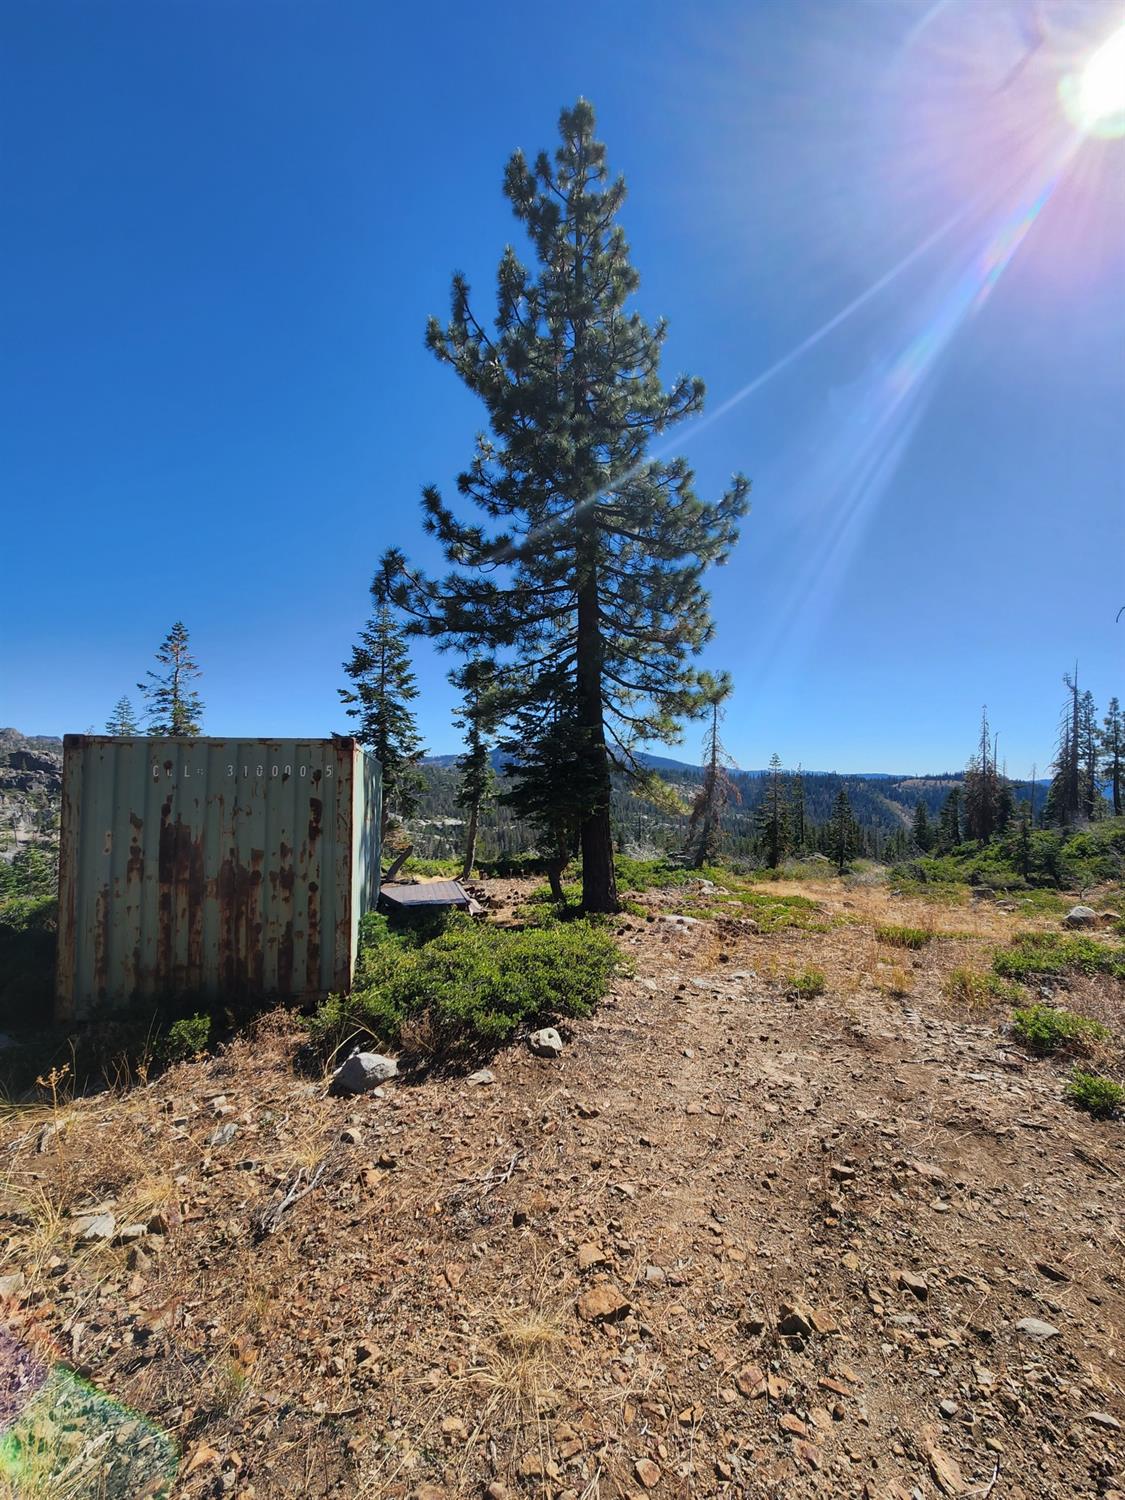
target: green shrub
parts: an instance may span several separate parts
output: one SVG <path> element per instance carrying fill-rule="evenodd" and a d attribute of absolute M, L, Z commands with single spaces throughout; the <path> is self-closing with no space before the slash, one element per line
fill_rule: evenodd
<path fill-rule="evenodd" d="M 943 989 L 946 998 L 971 1010 L 986 1005 L 996 999 L 1016 1004 L 1024 998 L 1024 993 L 1017 983 L 1004 979 L 993 973 L 984 973 L 968 967 L 958 967 L 951 971 L 944 982 Z"/>
<path fill-rule="evenodd" d="M 212 1019 L 209 1014 L 197 1014 L 174 1022 L 157 1045 L 157 1055 L 162 1062 L 171 1063 L 189 1059 L 206 1050 L 210 1039 Z"/>
<path fill-rule="evenodd" d="M 794 999 L 810 999 L 823 994 L 826 988 L 826 977 L 823 971 L 818 968 L 810 966 L 791 973 L 786 982 L 786 993 Z"/>
<path fill-rule="evenodd" d="M 993 968 L 998 975 L 1024 980 L 1037 975 L 1053 975 L 1075 970 L 1090 974 L 1101 973 L 1118 978 L 1125 978 L 1125 949 L 1110 946 L 1087 936 L 1050 932 L 1026 932 L 1015 935 L 1008 948 L 997 953 L 993 960 Z"/>
<path fill-rule="evenodd" d="M 319 1009 L 309 1026 L 316 1042 L 331 1046 L 360 1029 L 390 1044 L 403 1045 L 424 1037 L 426 1050 L 446 1052 L 481 1043 L 497 1044 L 508 1040 L 521 1025 L 562 1016 L 587 1014 L 605 993 L 619 958 L 611 936 L 598 924 L 580 919 L 518 930 L 499 928 L 456 915 L 436 937 L 418 944 L 400 936 L 365 950 L 362 987 L 345 1000 L 334 996 Z"/>
<path fill-rule="evenodd" d="M 1012 1013 L 1012 1031 L 1017 1040 L 1031 1051 L 1046 1055 L 1062 1050 L 1083 1050 L 1092 1042 L 1109 1037 L 1108 1029 L 1099 1022 L 1066 1010 L 1037 1003 L 1029 1007 L 1014 1009 Z"/>
<path fill-rule="evenodd" d="M 904 925 L 889 924 L 875 927 L 875 935 L 878 941 L 888 945 L 914 950 L 920 949 L 932 940 L 933 934 L 930 930 Z"/>
<path fill-rule="evenodd" d="M 1096 1118 L 1110 1118 L 1125 1106 L 1125 1087 L 1102 1076 L 1082 1071 L 1076 1068 L 1066 1086 L 1066 1095 L 1076 1107 Z"/>

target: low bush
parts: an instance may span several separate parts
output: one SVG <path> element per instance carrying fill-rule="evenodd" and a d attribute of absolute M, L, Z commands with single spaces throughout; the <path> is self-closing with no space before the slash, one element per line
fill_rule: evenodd
<path fill-rule="evenodd" d="M 1125 978 L 1125 949 L 1110 946 L 1087 936 L 1052 932 L 1026 932 L 1015 935 L 1008 948 L 997 953 L 993 960 L 994 971 L 1001 976 L 1023 980 L 1039 975 L 1053 975 L 1075 970 L 1090 974 L 1102 973 L 1117 978 Z"/>
<path fill-rule="evenodd" d="M 958 967 L 951 971 L 944 982 L 943 991 L 947 999 L 970 1010 L 981 1008 L 996 1000 L 1001 1000 L 1015 1005 L 1024 998 L 1024 992 L 1018 984 L 992 973 L 981 972 L 968 967 Z"/>
<path fill-rule="evenodd" d="M 597 924 L 579 919 L 519 930 L 499 928 L 456 915 L 448 920 L 443 931 L 426 941 L 390 934 L 364 950 L 360 984 L 350 997 L 333 997 L 317 1010 L 309 1025 L 314 1041 L 331 1048 L 357 1032 L 365 1032 L 390 1045 L 408 1046 L 424 1037 L 424 1050 L 444 1053 L 507 1041 L 522 1025 L 587 1014 L 605 993 L 619 958 L 611 935 Z"/>
<path fill-rule="evenodd" d="M 209 1014 L 197 1014 L 174 1022 L 157 1044 L 156 1051 L 159 1060 L 168 1064 L 189 1059 L 205 1051 L 209 1043 L 212 1020 Z"/>
<path fill-rule="evenodd" d="M 1107 1038 L 1110 1034 L 1105 1026 L 1096 1021 L 1069 1011 L 1038 1003 L 1029 1007 L 1013 1009 L 1011 1018 L 1013 1034 L 1017 1040 L 1031 1051 L 1045 1055 L 1065 1050 L 1076 1051 L 1084 1050 L 1093 1042 Z"/>
<path fill-rule="evenodd" d="M 889 924 L 875 927 L 875 935 L 878 941 L 887 945 L 914 950 L 920 949 L 930 942 L 934 934 L 931 930 L 905 925 Z"/>
<path fill-rule="evenodd" d="M 815 967 L 809 966 L 791 973 L 786 982 L 786 993 L 791 997 L 797 999 L 811 999 L 824 993 L 826 988 L 826 977 L 823 971 Z"/>
<path fill-rule="evenodd" d="M 1067 1096 L 1075 1106 L 1096 1118 L 1103 1119 L 1109 1118 L 1125 1107 L 1125 1087 L 1105 1077 L 1076 1069 L 1072 1073 L 1066 1087 Z"/>

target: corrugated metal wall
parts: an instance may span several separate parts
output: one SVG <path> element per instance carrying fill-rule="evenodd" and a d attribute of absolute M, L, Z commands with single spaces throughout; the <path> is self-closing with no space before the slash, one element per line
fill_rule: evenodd
<path fill-rule="evenodd" d="M 350 739 L 299 741 L 67 736 L 64 745 L 64 777 L 60 848 L 60 903 L 57 1014 L 60 1019 L 86 1014 L 95 1006 L 181 995 L 307 999 L 350 987 L 360 915 L 378 898 L 380 767 Z"/>

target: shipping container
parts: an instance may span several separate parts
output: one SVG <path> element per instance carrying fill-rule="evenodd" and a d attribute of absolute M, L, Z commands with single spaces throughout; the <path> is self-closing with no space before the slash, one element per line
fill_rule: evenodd
<path fill-rule="evenodd" d="M 56 1019 L 70 1021 L 100 1009 L 195 996 L 235 1000 L 311 1000 L 350 989 L 357 949 L 359 920 L 379 899 L 380 766 L 351 739 L 284 740 L 67 735 L 64 741 Z"/>

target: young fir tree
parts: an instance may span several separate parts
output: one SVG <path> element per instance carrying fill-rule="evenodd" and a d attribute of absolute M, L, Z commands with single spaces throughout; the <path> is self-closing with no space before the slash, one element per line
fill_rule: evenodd
<path fill-rule="evenodd" d="M 1121 816 L 1123 811 L 1123 793 L 1125 789 L 1125 719 L 1117 696 L 1110 698 L 1101 733 L 1101 772 L 1109 782 L 1114 816 Z"/>
<path fill-rule="evenodd" d="M 789 810 L 790 845 L 793 852 L 798 855 L 805 851 L 807 835 L 807 810 L 804 777 L 800 764 L 790 778 L 789 793 Z"/>
<path fill-rule="evenodd" d="M 759 826 L 766 863 L 769 868 L 778 868 L 785 853 L 787 842 L 787 822 L 781 759 L 775 751 L 769 762 L 767 788 L 759 814 Z"/>
<path fill-rule="evenodd" d="M 390 596 L 390 579 L 402 566 L 401 554 L 389 553 L 383 560 L 370 587 L 374 608 L 344 668 L 354 687 L 337 689 L 348 714 L 358 721 L 356 738 L 373 752 L 381 766 L 383 794 L 381 834 L 385 841 L 397 822 L 409 818 L 416 810 L 423 781 L 419 766 L 424 751 L 410 704 L 419 696 L 405 637 Z"/>
<path fill-rule="evenodd" d="M 698 869 L 714 862 L 719 848 L 722 807 L 741 801 L 741 795 L 728 769 L 732 762 L 722 743 L 719 730 L 724 714 L 723 705 L 732 692 L 732 683 L 728 674 L 723 673 L 717 679 L 705 673 L 700 675 L 699 688 L 705 699 L 709 721 L 704 743 L 704 780 L 691 808 L 688 837 L 692 867 Z"/>
<path fill-rule="evenodd" d="M 851 808 L 845 787 L 841 786 L 838 791 L 829 825 L 830 849 L 840 875 L 845 874 L 849 860 L 856 854 L 859 846 L 859 830 Z"/>
<path fill-rule="evenodd" d="M 1031 866 L 1031 821 L 1029 808 L 1025 804 L 1019 820 L 1016 843 L 1016 864 L 1018 872 L 1025 881 L 1029 878 Z"/>
<path fill-rule="evenodd" d="M 924 854 L 933 848 L 934 834 L 929 821 L 927 806 L 924 800 L 919 799 L 915 808 L 912 826 L 912 838 L 915 849 Z"/>
<path fill-rule="evenodd" d="M 1011 782 L 1005 773 L 998 776 L 995 807 L 995 823 L 994 832 L 996 837 L 1001 837 L 1007 833 L 1016 810 L 1015 798 Z"/>
<path fill-rule="evenodd" d="M 454 722 L 457 727 L 465 730 L 466 748 L 455 764 L 461 778 L 457 794 L 457 805 L 468 814 L 460 879 L 467 880 L 471 875 L 475 860 L 480 810 L 483 804 L 495 795 L 495 778 L 491 761 L 490 736 L 494 727 L 495 708 L 493 684 L 494 664 L 475 658 L 450 675 L 450 680 L 463 694 L 461 714 Z"/>
<path fill-rule="evenodd" d="M 133 706 L 128 696 L 124 695 L 117 701 L 105 727 L 106 734 L 113 736 L 135 736 L 139 734 L 139 726 Z"/>
<path fill-rule="evenodd" d="M 961 813 L 961 795 L 960 788 L 955 786 L 951 789 L 943 803 L 939 815 L 937 850 L 941 853 L 948 853 L 959 845 L 962 840 Z"/>
<path fill-rule="evenodd" d="M 636 771 L 632 748 L 647 741 L 675 742 L 679 717 L 704 707 L 690 661 L 713 634 L 702 574 L 728 556 L 747 505 L 748 482 L 739 475 L 717 503 L 699 500 L 686 462 L 648 457 L 649 441 L 702 408 L 700 380 L 680 376 L 666 389 L 658 374 L 665 326 L 650 327 L 626 305 L 639 284 L 617 216 L 626 194 L 623 180 L 609 177 L 591 106 L 582 99 L 560 118 L 561 145 L 530 166 L 519 151 L 508 162 L 503 188 L 534 249 L 534 272 L 509 247 L 498 266 L 497 316 L 491 328 L 474 313 L 465 279 L 454 278 L 451 321 L 429 323 L 428 345 L 484 403 L 490 426 L 457 488 L 483 512 L 482 523 L 460 520 L 432 487 L 424 493 L 425 526 L 440 541 L 452 570 L 439 587 L 404 575 L 398 597 L 418 614 L 418 628 L 466 651 L 502 657 L 509 731 L 502 742 L 525 807 L 563 848 L 576 838 L 581 851 L 584 909 L 609 912 L 617 907 L 610 819 L 611 771 Z"/>
<path fill-rule="evenodd" d="M 177 621 L 158 649 L 156 657 L 164 671 L 149 671 L 145 682 L 137 684 L 144 697 L 148 721 L 148 734 L 158 736 L 199 736 L 202 731 L 203 701 L 191 685 L 202 673 L 192 656 L 189 647 L 189 634 L 182 621 Z"/>

